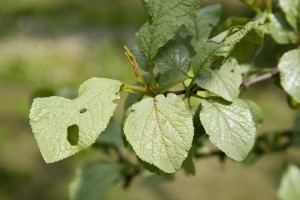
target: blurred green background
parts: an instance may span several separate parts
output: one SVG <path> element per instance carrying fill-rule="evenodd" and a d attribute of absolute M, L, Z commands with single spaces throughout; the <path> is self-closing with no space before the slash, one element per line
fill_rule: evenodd
<path fill-rule="evenodd" d="M 40 154 L 29 125 L 28 116 L 33 92 L 37 89 L 43 88 L 49 90 L 53 89 L 64 95 L 69 95 L 71 91 L 76 90 L 83 81 L 93 76 L 117 79 L 129 83 L 135 82 L 135 78 L 128 63 L 123 54 L 123 45 L 135 46 L 134 34 L 146 19 L 145 12 L 139 0 L 22 0 L 15 1 L 9 0 L 0 0 L 0 199 L 19 200 L 50 200 L 68 199 L 68 184 L 72 179 L 76 168 L 86 161 L 93 160 L 101 157 L 101 153 L 96 150 L 89 149 L 70 158 L 54 164 L 45 164 Z M 187 176 L 182 172 L 177 173 L 175 180 L 170 182 L 166 181 L 162 182 L 140 178 L 134 181 L 129 189 L 123 190 L 120 183 L 107 192 L 105 199 L 109 200 L 120 199 L 152 200 L 157 199 L 172 200 L 201 199 L 210 200 L 221 199 L 227 200 L 252 199 L 261 200 L 276 199 L 274 183 L 276 172 L 283 160 L 292 160 L 300 165 L 299 151 L 292 149 L 284 153 L 265 156 L 252 165 L 247 167 L 228 160 L 222 165 L 217 158 L 199 159 L 196 163 L 197 173 L 195 177 Z M 271 84 L 264 83 L 250 89 L 242 96 L 255 100 L 262 108 L 266 120 L 257 132 L 261 133 L 266 130 L 284 130 L 292 128 L 295 112 L 287 107 L 285 94 Z M 253 15 L 251 11 L 237 0 L 223 0 L 224 16 L 234 15 L 238 16 Z M 122 119 L 122 106 L 118 106 L 114 116 L 117 121 Z M 209 3 L 218 1 L 205 1 Z"/>

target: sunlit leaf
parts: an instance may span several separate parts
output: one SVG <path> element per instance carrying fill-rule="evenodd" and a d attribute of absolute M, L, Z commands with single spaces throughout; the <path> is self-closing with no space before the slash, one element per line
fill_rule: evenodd
<path fill-rule="evenodd" d="M 240 71 L 240 67 L 236 60 L 232 58 L 229 58 L 221 67 L 216 69 L 212 69 L 208 67 L 201 69 L 197 77 L 196 82 L 198 86 L 216 94 L 220 96 L 229 101 L 232 101 L 238 97 L 239 93 L 239 88 L 242 82 L 242 76 Z"/>
<path fill-rule="evenodd" d="M 300 185 L 300 172 L 299 168 L 294 165 L 290 164 L 290 165 L 285 166 L 281 172 L 281 177 L 278 189 L 277 190 L 277 194 L 280 200 L 299 200 L 300 198 L 300 189 L 299 191 Z"/>
<path fill-rule="evenodd" d="M 268 23 L 268 27 L 271 34 L 273 38 L 277 43 L 282 44 L 287 44 L 296 39 L 292 39 L 296 37 L 293 31 L 284 20 L 282 15 L 278 13 L 274 13 L 276 14 L 269 14 L 268 19 L 269 17 L 270 22 Z"/>
<path fill-rule="evenodd" d="M 200 118 L 203 125 L 207 134 L 208 134 L 211 141 L 214 144 L 219 148 L 229 157 L 237 161 L 243 160 L 248 154 L 252 148 L 255 141 L 255 134 L 256 130 L 255 125 L 253 121 L 251 113 L 246 103 L 241 100 L 237 99 L 233 103 L 229 104 L 224 102 L 216 101 L 211 102 L 203 100 L 202 104 L 203 108 L 200 113 Z"/>
<path fill-rule="evenodd" d="M 161 170 L 167 173 L 172 173 L 181 167 L 182 163 L 186 158 L 191 147 L 194 131 L 192 119 L 192 115 L 186 108 L 184 103 L 180 98 L 173 94 L 168 94 L 168 96 L 159 95 L 154 98 L 149 98 L 145 99 L 140 102 L 133 105 L 127 110 L 128 115 L 125 120 L 124 127 L 124 133 L 128 141 L 133 148 L 137 156 L 142 160 L 157 167 Z"/>
<path fill-rule="evenodd" d="M 285 53 L 280 59 L 278 66 L 278 68 L 280 72 L 281 84 L 285 91 L 290 95 L 297 101 L 300 102 L 300 53 L 300 49 L 294 49 L 296 50 L 291 50 Z"/>
<path fill-rule="evenodd" d="M 295 31 L 300 31 L 300 0 L 279 0 L 279 4 L 286 16 L 286 18 L 290 25 L 292 26 Z"/>
<path fill-rule="evenodd" d="M 92 78 L 83 83 L 80 87 L 78 98 L 72 100 L 59 97 L 36 98 L 32 105 L 30 113 L 30 123 L 35 137 L 43 157 L 47 163 L 55 162 L 70 156 L 88 147 L 94 143 L 99 135 L 106 127 L 117 105 L 112 101 L 119 98 L 119 91 L 121 84 L 121 82 L 113 80 L 100 78 Z M 78 143 L 75 145 L 70 143 L 68 140 L 68 128 L 76 125 L 78 128 Z"/>

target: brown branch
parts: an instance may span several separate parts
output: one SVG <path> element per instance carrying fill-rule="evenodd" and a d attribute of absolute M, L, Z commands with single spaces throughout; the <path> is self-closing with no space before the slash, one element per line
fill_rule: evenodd
<path fill-rule="evenodd" d="M 270 79 L 275 76 L 279 74 L 279 72 L 278 68 L 274 68 L 269 72 L 267 72 L 263 74 L 259 75 L 256 77 L 252 79 L 247 80 L 242 83 L 240 87 L 243 89 L 247 89 L 251 86 L 257 83 Z"/>
<path fill-rule="evenodd" d="M 186 91 L 184 90 L 179 90 L 177 91 L 168 91 L 165 93 L 172 93 L 177 95 L 181 95 L 186 93 Z"/>
<path fill-rule="evenodd" d="M 225 157 L 225 153 L 220 150 L 216 150 L 212 151 L 206 154 L 196 154 L 195 157 L 197 159 L 204 158 L 208 157 L 217 156 L 221 158 L 224 158 Z"/>
<path fill-rule="evenodd" d="M 244 81 L 240 86 L 241 89 L 247 89 L 253 85 L 257 84 L 258 83 L 272 78 L 278 75 L 279 73 L 279 72 L 278 68 L 274 68 L 269 72 L 267 72 L 259 75 L 254 78 L 247 80 Z M 168 91 L 165 93 L 173 93 L 177 95 L 187 94 L 185 90 L 179 90 L 177 91 Z"/>
<path fill-rule="evenodd" d="M 276 139 L 277 146 L 276 149 L 271 149 L 274 147 L 268 146 L 269 149 L 265 150 L 261 155 L 266 154 L 279 152 L 284 151 L 288 148 L 293 145 L 293 142 L 296 136 L 294 135 L 297 133 L 292 130 L 286 130 L 286 131 L 275 133 L 273 133 L 274 139 Z M 199 153 L 195 155 L 195 158 L 198 159 L 212 157 L 218 157 L 222 162 L 227 158 L 225 154 L 225 153 L 220 150 L 214 150 L 210 152 L 205 154 L 206 153 Z M 255 146 L 254 144 L 253 150 L 257 147 L 261 146 L 260 145 L 260 141 L 264 141 L 266 138 L 265 139 L 265 134 L 261 135 L 256 138 Z"/>

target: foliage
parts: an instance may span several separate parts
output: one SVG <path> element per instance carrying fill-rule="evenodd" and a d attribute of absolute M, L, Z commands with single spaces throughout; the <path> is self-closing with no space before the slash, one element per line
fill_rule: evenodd
<path fill-rule="evenodd" d="M 111 148 L 119 159 L 114 162 L 98 161 L 85 166 L 79 170 L 75 179 L 70 186 L 70 195 L 72 199 L 99 199 L 107 188 L 118 180 L 123 179 L 125 188 L 129 185 L 132 179 L 146 170 L 169 178 L 182 167 L 189 174 L 195 174 L 194 159 L 203 157 L 203 148 L 208 148 L 205 143 L 208 137 L 218 150 L 212 150 L 204 155 L 219 155 L 222 161 L 225 157 L 250 164 L 264 154 L 285 150 L 290 146 L 296 146 L 299 141 L 299 123 L 296 123 L 295 130 L 264 134 L 256 137 L 256 129 L 263 121 L 261 110 L 253 101 L 240 99 L 240 92 L 261 81 L 272 78 L 280 78 L 280 86 L 288 94 L 290 107 L 300 109 L 300 14 L 300 0 L 279 1 L 280 10 L 275 10 L 271 0 L 266 2 L 242 0 L 257 13 L 255 19 L 239 18 L 230 18 L 220 25 L 221 8 L 219 4 L 201 7 L 199 0 L 145 0 L 144 3 L 148 13 L 148 20 L 136 34 L 137 46 L 131 49 L 125 47 L 125 53 L 137 79 L 137 83 L 132 85 L 115 80 L 100 78 L 92 78 L 81 84 L 78 97 L 72 100 L 59 97 L 34 98 L 30 114 L 30 123 L 43 157 L 47 163 L 54 162 L 70 156 L 90 146 L 95 143 L 107 153 Z M 101 142 L 103 133 L 107 126 L 116 106 L 114 100 L 118 99 L 120 91 L 129 93 L 125 103 L 126 111 L 123 118 L 122 129 L 122 138 L 127 151 L 132 152 L 132 156 L 124 157 L 124 148 L 110 132 L 106 133 L 106 142 Z M 258 44 L 264 47 L 264 38 L 270 35 L 279 49 L 283 43 L 289 47 L 281 52 L 275 67 L 266 66 L 258 68 L 255 64 L 256 54 L 242 49 L 259 50 Z M 299 169 L 291 164 L 282 176 L 277 195 L 282 199 L 300 199 L 296 189 L 292 195 L 288 189 L 300 186 Z M 252 63 L 241 63 L 244 57 L 251 57 Z M 241 70 L 241 64 L 248 64 L 252 66 L 246 70 Z"/>

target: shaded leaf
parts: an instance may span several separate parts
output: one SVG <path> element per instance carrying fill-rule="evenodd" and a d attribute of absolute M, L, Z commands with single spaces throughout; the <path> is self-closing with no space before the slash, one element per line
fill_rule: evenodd
<path fill-rule="evenodd" d="M 97 161 L 99 162 L 94 162 L 87 164 L 80 168 L 76 170 L 76 175 L 74 180 L 70 183 L 69 188 L 69 195 L 71 200 L 98 200 L 102 198 L 109 187 L 112 185 L 120 178 L 121 174 L 122 165 L 115 163 L 108 163 L 101 161 Z"/>
<path fill-rule="evenodd" d="M 222 8 L 220 4 L 213 4 L 215 5 L 210 5 L 202 8 L 198 11 L 197 16 L 197 17 L 193 19 L 191 23 L 188 27 L 188 29 L 191 34 L 192 38 L 191 42 L 194 47 L 195 47 L 201 44 L 206 41 L 209 37 L 211 33 L 213 28 L 219 23 L 221 14 Z"/>
<path fill-rule="evenodd" d="M 187 74 L 190 68 L 190 57 L 188 49 L 182 44 L 178 42 L 172 40 L 159 50 L 158 54 L 155 61 L 155 67 L 160 75 L 158 83 L 159 85 L 159 91 L 162 93 L 181 82 L 188 78 Z"/>
<path fill-rule="evenodd" d="M 261 108 L 253 101 L 251 100 L 245 100 L 245 103 L 247 103 L 249 109 L 252 115 L 253 120 L 256 126 L 256 127 L 261 124 L 263 123 L 263 116 Z"/>
<path fill-rule="evenodd" d="M 55 162 L 70 156 L 88 147 L 94 143 L 99 135 L 106 127 L 117 105 L 112 101 L 119 98 L 119 91 L 121 84 L 121 82 L 113 80 L 100 78 L 93 78 L 86 81 L 80 86 L 78 98 L 71 100 L 60 97 L 35 98 L 30 111 L 30 123 L 35 137 L 43 157 L 47 163 Z M 67 139 L 67 128 L 73 125 L 77 125 L 79 128 L 79 139 L 77 145 L 71 145 Z"/>
<path fill-rule="evenodd" d="M 293 142 L 293 146 L 296 147 L 300 148 L 300 114 L 299 112 L 295 119 L 294 124 L 294 133 Z"/>
<path fill-rule="evenodd" d="M 115 120 L 111 120 L 108 125 L 106 129 L 101 133 L 96 142 L 97 144 L 102 145 L 107 145 L 120 146 L 118 147 L 123 146 L 123 143 L 121 133 L 121 124 L 120 122 Z"/>
<path fill-rule="evenodd" d="M 124 110 L 127 110 L 130 106 L 139 101 L 143 98 L 143 95 L 138 93 L 129 93 L 126 98 L 124 105 Z"/>
<path fill-rule="evenodd" d="M 196 173 L 196 171 L 194 161 L 195 151 L 195 147 L 194 149 L 193 145 L 189 152 L 187 158 L 183 161 L 182 166 L 182 167 L 184 170 L 186 174 L 191 175 L 195 175 Z"/>
<path fill-rule="evenodd" d="M 152 0 L 148 2 L 149 22 L 145 23 L 136 35 L 138 44 L 141 51 L 149 62 L 153 61 L 160 47 L 164 46 L 169 40 L 173 38 L 181 26 L 188 23 L 191 17 L 194 17 L 195 11 L 199 6 L 200 1 L 196 0 L 175 0 L 171 1 L 159 0 Z"/>
<path fill-rule="evenodd" d="M 135 47 L 131 49 L 132 54 L 135 56 L 138 64 L 141 69 L 147 72 L 149 72 L 149 66 L 145 57 L 140 51 L 138 47 L 139 46 L 135 46 Z"/>
<path fill-rule="evenodd" d="M 255 141 L 255 134 L 256 130 L 254 122 L 253 122 L 251 113 L 246 103 L 241 100 L 237 99 L 231 104 L 223 102 L 218 101 L 210 102 L 203 100 L 202 104 L 203 108 L 200 113 L 200 118 L 203 125 L 212 143 L 216 145 L 220 149 L 229 157 L 237 161 L 243 160 L 248 154 L 252 148 Z"/>
<path fill-rule="evenodd" d="M 167 173 L 172 173 L 181 167 L 182 163 L 186 158 L 191 147 L 194 131 L 191 113 L 187 110 L 183 101 L 174 94 L 168 94 L 168 96 L 159 95 L 154 98 L 149 98 L 142 100 L 142 101 L 131 106 L 127 112 L 129 113 L 124 124 L 124 133 L 128 141 L 133 148 L 137 156 L 142 160 L 157 167 Z"/>

